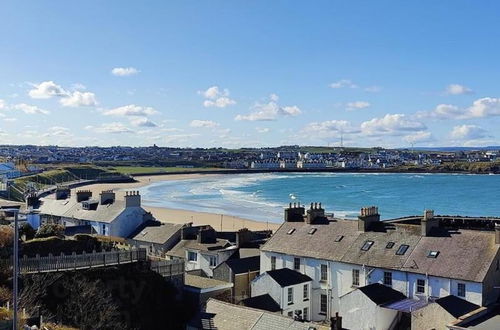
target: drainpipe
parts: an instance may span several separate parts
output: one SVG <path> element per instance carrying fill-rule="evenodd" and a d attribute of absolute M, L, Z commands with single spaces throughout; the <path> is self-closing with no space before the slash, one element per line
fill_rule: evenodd
<path fill-rule="evenodd" d="M 427 288 L 426 293 L 426 298 L 428 302 L 429 299 L 429 295 L 430 297 L 429 292 L 430 294 L 429 288 L 430 290 L 429 281 L 429 277 L 427 271 L 426 273 L 426 285 L 427 287 L 426 290 Z"/>

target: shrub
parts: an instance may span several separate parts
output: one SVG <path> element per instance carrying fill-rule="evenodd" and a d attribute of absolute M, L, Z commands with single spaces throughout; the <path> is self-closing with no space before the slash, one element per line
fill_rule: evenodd
<path fill-rule="evenodd" d="M 11 247 L 12 245 L 14 233 L 13 232 L 13 228 L 9 226 L 2 226 L 4 225 L 0 226 L 0 248 Z"/>
<path fill-rule="evenodd" d="M 12 291 L 7 287 L 3 286 L 0 286 L 0 304 L 4 304 L 11 299 L 12 295 Z"/>
<path fill-rule="evenodd" d="M 64 228 L 62 225 L 52 224 L 43 224 L 42 227 L 41 225 L 35 235 L 35 238 L 43 238 L 56 236 L 57 237 L 64 237 Z"/>
<path fill-rule="evenodd" d="M 35 229 L 32 228 L 30 224 L 26 222 L 27 223 L 23 223 L 19 228 L 19 236 L 21 237 L 24 235 L 26 238 L 26 240 L 30 240 L 34 238 L 36 234 L 37 233 Z"/>

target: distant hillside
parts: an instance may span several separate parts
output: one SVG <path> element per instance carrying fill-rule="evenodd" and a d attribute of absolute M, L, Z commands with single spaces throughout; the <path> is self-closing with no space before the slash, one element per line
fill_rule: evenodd
<path fill-rule="evenodd" d="M 411 148 L 415 150 L 426 151 L 439 151 L 450 152 L 463 151 L 484 150 L 500 150 L 500 146 L 486 146 L 482 147 L 417 147 Z M 403 149 L 409 149 L 407 148 L 400 148 Z"/>

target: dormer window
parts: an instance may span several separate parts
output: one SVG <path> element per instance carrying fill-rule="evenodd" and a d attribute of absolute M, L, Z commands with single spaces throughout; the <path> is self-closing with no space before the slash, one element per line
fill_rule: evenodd
<path fill-rule="evenodd" d="M 289 235 L 293 234 L 295 230 L 295 228 L 290 229 L 287 233 Z"/>
<path fill-rule="evenodd" d="M 402 244 L 401 246 L 400 244 L 400 246 L 396 252 L 396 255 L 404 255 L 409 247 L 409 245 Z"/>
<path fill-rule="evenodd" d="M 373 241 L 368 241 L 370 240 L 366 241 L 365 242 L 361 248 L 361 250 L 366 251 L 367 251 L 371 248 L 374 243 Z"/>
<path fill-rule="evenodd" d="M 428 252 L 427 257 L 430 258 L 437 258 L 438 254 L 439 256 L 439 251 L 432 251 L 432 250 Z"/>

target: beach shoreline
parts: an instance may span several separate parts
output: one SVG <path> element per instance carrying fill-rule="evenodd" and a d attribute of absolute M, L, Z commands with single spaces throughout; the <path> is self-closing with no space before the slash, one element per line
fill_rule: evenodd
<path fill-rule="evenodd" d="M 182 224 L 191 222 L 194 225 L 209 225 L 219 231 L 235 231 L 244 228 L 251 230 L 270 230 L 275 231 L 281 224 L 270 222 L 266 222 L 230 215 L 195 211 L 184 209 L 169 208 L 148 206 L 143 203 L 142 207 L 149 212 L 151 212 L 156 219 L 163 222 Z M 156 182 L 197 179 L 210 176 L 217 176 L 225 174 L 212 173 L 208 174 L 188 173 L 190 174 L 179 174 L 140 176 L 134 176 L 135 182 L 121 183 L 99 183 L 91 184 L 72 189 L 72 194 L 77 190 L 90 190 L 96 197 L 101 191 L 108 190 L 115 190 L 118 199 L 122 198 L 126 191 L 132 191 Z"/>

